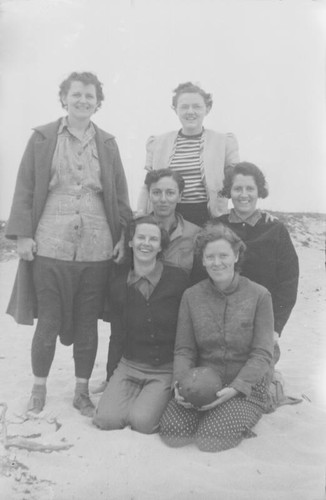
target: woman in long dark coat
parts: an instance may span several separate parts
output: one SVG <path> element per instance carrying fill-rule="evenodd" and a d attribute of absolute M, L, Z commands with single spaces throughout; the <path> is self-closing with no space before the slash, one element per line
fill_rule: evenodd
<path fill-rule="evenodd" d="M 36 315 L 38 320 L 32 344 L 32 366 L 35 379 L 28 407 L 30 411 L 41 412 L 44 406 L 46 397 L 46 382 L 54 356 L 57 336 L 64 345 L 72 345 L 75 365 L 76 387 L 73 404 L 83 415 L 92 416 L 94 407 L 88 395 L 88 381 L 91 375 L 97 351 L 97 318 L 103 315 L 103 300 L 112 260 L 119 262 L 123 257 L 124 239 L 124 228 L 130 217 L 127 185 L 117 145 L 113 136 L 100 129 L 91 121 L 91 117 L 101 105 L 104 98 L 102 86 L 95 74 L 85 72 L 72 74 L 60 84 L 59 98 L 68 115 L 52 123 L 35 128 L 26 148 L 19 170 L 11 212 L 6 231 L 6 237 L 17 240 L 17 251 L 21 259 L 13 293 L 7 312 L 13 315 L 19 323 L 32 324 Z"/>

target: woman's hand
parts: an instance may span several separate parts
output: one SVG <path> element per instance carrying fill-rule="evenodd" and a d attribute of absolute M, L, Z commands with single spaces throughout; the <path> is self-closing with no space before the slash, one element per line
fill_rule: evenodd
<path fill-rule="evenodd" d="M 29 261 L 33 261 L 34 259 L 34 254 L 36 253 L 37 247 L 36 242 L 31 238 L 22 237 L 18 237 L 17 240 L 17 251 L 18 255 L 21 259 Z"/>
<path fill-rule="evenodd" d="M 274 216 L 268 212 L 267 211 L 263 211 L 261 212 L 265 215 L 266 221 L 267 222 L 271 222 L 278 221 L 278 218 L 275 216 Z"/>
<path fill-rule="evenodd" d="M 187 409 L 191 409 L 195 407 L 190 403 L 185 401 L 183 397 L 179 394 L 178 387 L 178 382 L 175 382 L 174 387 L 174 396 L 177 403 Z"/>
<path fill-rule="evenodd" d="M 225 387 L 216 393 L 217 397 L 217 399 L 211 403 L 198 408 L 199 411 L 205 411 L 210 410 L 227 401 L 238 394 L 237 390 L 231 387 Z"/>
<path fill-rule="evenodd" d="M 121 237 L 117 244 L 115 246 L 113 250 L 113 261 L 117 264 L 118 264 L 123 260 L 125 252 L 124 243 L 124 237 Z"/>

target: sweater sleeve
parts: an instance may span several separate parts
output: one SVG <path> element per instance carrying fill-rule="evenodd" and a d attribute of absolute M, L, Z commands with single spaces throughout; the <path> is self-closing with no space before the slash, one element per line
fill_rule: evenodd
<path fill-rule="evenodd" d="M 111 307 L 112 307 L 110 316 L 111 330 L 107 366 L 107 380 L 109 380 L 118 364 L 123 354 L 123 353 L 127 339 L 127 334 L 124 319 L 124 314 L 123 305 L 120 300 L 114 300 L 116 299 L 115 295 L 117 291 L 114 281 L 110 289 L 110 296 L 114 297 L 112 301 Z M 122 301 L 125 303 L 125 300 Z"/>
<path fill-rule="evenodd" d="M 32 208 L 33 204 L 35 183 L 34 166 L 34 143 L 37 137 L 37 132 L 34 132 L 27 145 L 21 161 L 17 177 L 13 200 L 11 210 L 6 229 L 6 237 L 10 239 L 17 239 L 17 237 L 26 237 L 33 238 Z"/>
<path fill-rule="evenodd" d="M 259 298 L 257 303 L 254 324 L 253 340 L 251 345 L 251 349 L 248 360 L 239 372 L 235 379 L 229 385 L 247 396 L 250 395 L 252 386 L 256 385 L 270 371 L 273 357 L 273 348 L 274 344 L 273 333 L 273 316 L 271 296 L 266 289 Z"/>
<path fill-rule="evenodd" d="M 299 276 L 299 268 L 298 257 L 292 242 L 288 231 L 285 226 L 281 223 L 277 260 L 277 286 L 272 294 L 274 317 L 274 330 L 280 335 L 287 321 L 296 302 Z"/>
<path fill-rule="evenodd" d="M 124 349 L 126 338 L 126 333 L 123 327 L 121 318 L 118 314 L 112 313 L 111 320 L 111 331 L 109 347 L 107 366 L 107 381 L 110 379 L 122 356 Z"/>
<path fill-rule="evenodd" d="M 198 356 L 197 347 L 191 316 L 187 293 L 187 290 L 183 295 L 179 309 L 178 322 L 175 346 L 174 355 L 173 382 L 178 381 L 190 369 L 196 366 L 197 356 Z"/>

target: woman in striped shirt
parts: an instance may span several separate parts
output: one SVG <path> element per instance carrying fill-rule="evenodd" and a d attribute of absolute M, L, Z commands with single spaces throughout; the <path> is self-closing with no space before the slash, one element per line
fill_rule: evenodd
<path fill-rule="evenodd" d="M 182 127 L 179 131 L 173 131 L 157 136 L 152 136 L 148 139 L 146 147 L 147 152 L 145 169 L 149 171 L 168 167 L 180 173 L 185 181 L 185 187 L 180 204 L 177 209 L 185 219 L 198 225 L 203 225 L 210 216 L 219 216 L 227 211 L 227 199 L 222 197 L 220 192 L 222 187 L 225 169 L 239 162 L 238 144 L 234 134 L 224 134 L 203 128 L 203 120 L 212 108 L 212 95 L 190 82 L 186 82 L 178 86 L 174 91 L 172 106 L 181 123 Z M 141 191 L 138 204 L 138 212 L 143 213 L 149 212 L 148 193 L 145 186 Z"/>

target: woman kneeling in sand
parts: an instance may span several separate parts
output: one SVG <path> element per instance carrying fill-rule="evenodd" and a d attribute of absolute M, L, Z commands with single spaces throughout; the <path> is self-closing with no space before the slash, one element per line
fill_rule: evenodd
<path fill-rule="evenodd" d="M 149 434 L 157 431 L 161 416 L 167 405 L 171 395 L 173 356 L 179 305 L 182 295 L 188 284 L 188 277 L 184 270 L 164 264 L 156 258 L 168 243 L 168 235 L 153 216 L 146 216 L 134 220 L 130 228 L 129 246 L 132 250 L 132 267 L 121 270 L 112 283 L 111 290 L 112 305 L 111 328 L 108 363 L 108 384 L 101 398 L 93 421 L 98 427 L 108 430 L 121 429 L 128 426 L 139 432 Z"/>
<path fill-rule="evenodd" d="M 220 224 L 215 226 L 209 225 L 198 234 L 196 242 L 196 250 L 201 258 L 209 277 L 185 291 L 180 306 L 175 351 L 174 366 L 175 398 L 171 400 L 161 420 L 160 427 L 160 435 L 169 446 L 182 446 L 194 441 L 202 451 L 220 451 L 234 447 L 239 444 L 244 437 L 252 435 L 251 429 L 268 409 L 268 390 L 273 368 L 273 316 L 271 296 L 267 289 L 238 274 L 238 270 L 245 248 L 244 243 L 232 230 Z M 215 400 L 211 403 L 198 408 L 199 404 L 194 406 L 181 396 L 181 388 L 179 384 L 189 371 L 198 366 L 212 368 L 221 382 L 221 387 L 214 396 Z"/>

